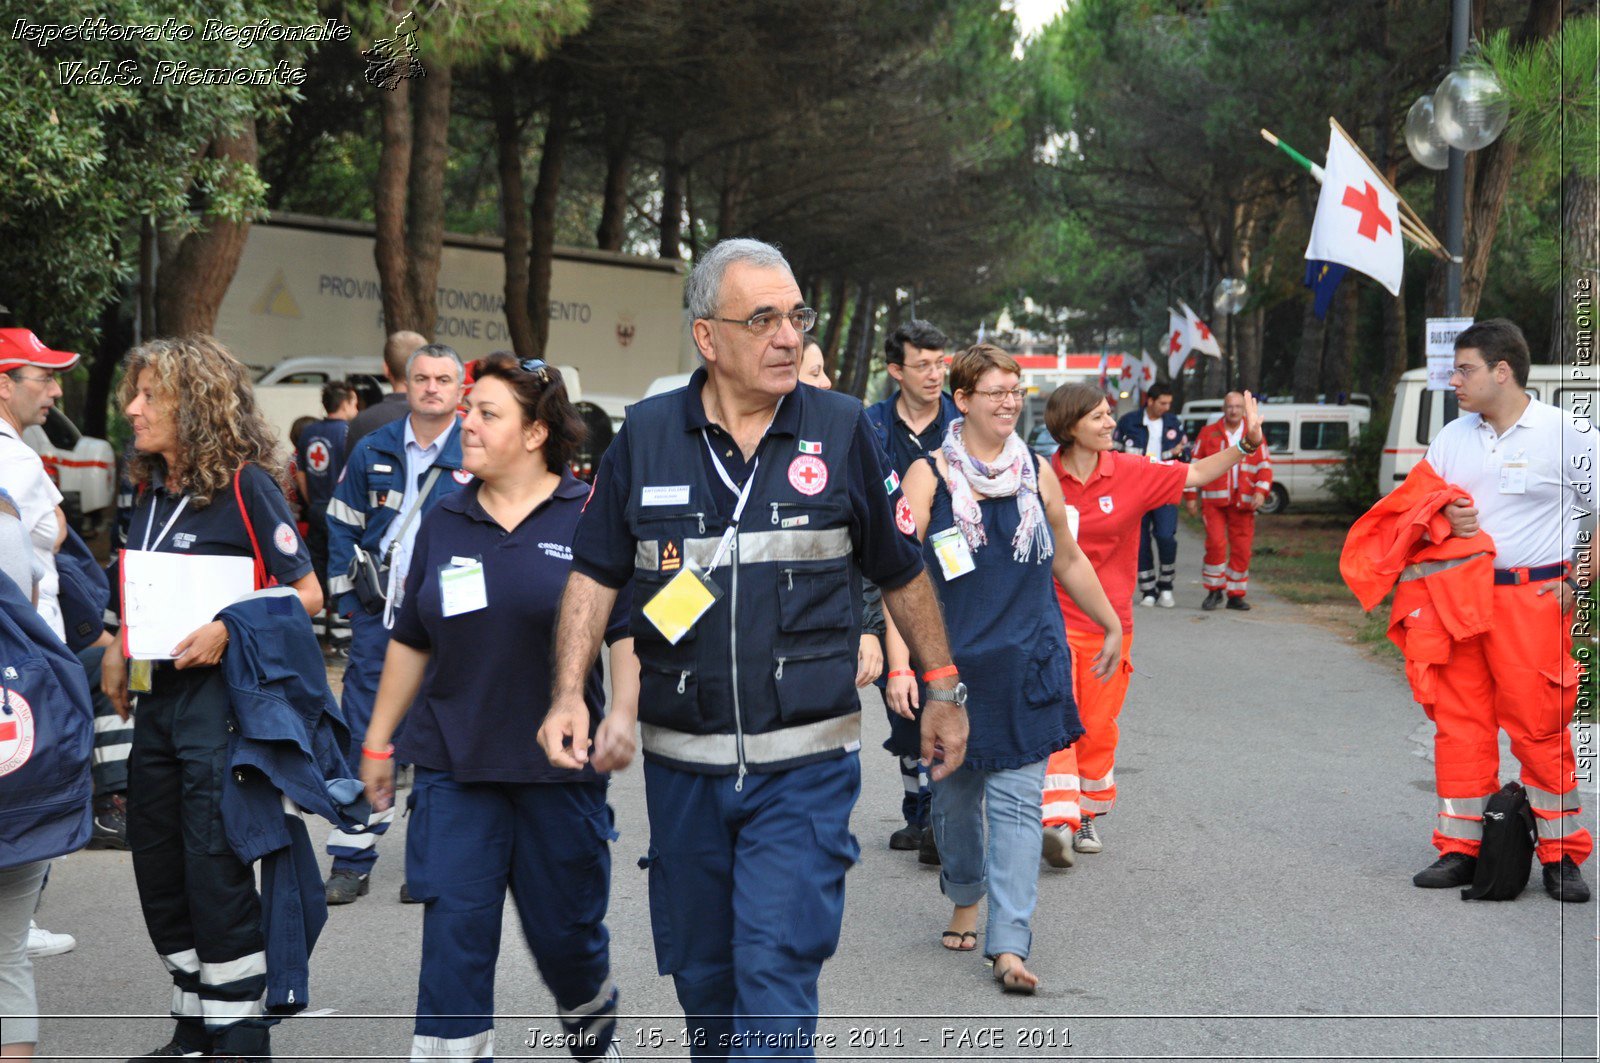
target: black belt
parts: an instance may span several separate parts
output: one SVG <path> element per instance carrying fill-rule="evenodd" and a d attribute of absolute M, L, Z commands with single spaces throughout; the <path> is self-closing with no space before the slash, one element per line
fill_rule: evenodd
<path fill-rule="evenodd" d="M 1495 585 L 1517 585 L 1541 582 L 1566 577 L 1568 569 L 1567 563 L 1563 562 L 1548 565 L 1525 568 L 1494 570 L 1493 581 Z"/>

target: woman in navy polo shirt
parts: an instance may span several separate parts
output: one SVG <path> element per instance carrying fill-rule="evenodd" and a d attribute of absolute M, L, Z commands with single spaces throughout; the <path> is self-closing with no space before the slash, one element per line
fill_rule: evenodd
<path fill-rule="evenodd" d="M 228 683 L 220 666 L 230 639 L 223 622 L 211 619 L 174 646 L 170 662 L 141 663 L 131 685 L 139 700 L 130 759 L 127 828 L 139 898 L 150 935 L 175 984 L 172 1012 L 179 1022 L 171 1042 L 152 1054 L 262 1057 L 269 1053 L 269 1022 L 263 1003 L 267 975 L 260 901 L 253 871 L 228 845 L 220 812 L 231 717 Z M 135 434 L 127 475 L 139 492 L 128 527 L 127 550 L 255 558 L 257 587 L 270 578 L 296 591 L 308 615 L 321 611 L 322 595 L 286 500 L 275 434 L 255 404 L 247 368 L 209 336 L 146 343 L 127 354 L 118 396 Z M 125 717 L 130 689 L 129 664 L 120 652 L 107 652 L 102 659 L 102 690 Z M 179 584 L 170 591 L 179 597 L 189 589 Z"/>
<path fill-rule="evenodd" d="M 440 503 L 422 522 L 363 750 L 362 777 L 376 809 L 393 803 L 393 756 L 416 766 L 407 841 L 407 884 L 412 895 L 426 905 L 413 1055 L 476 1059 L 493 1055 L 493 983 L 508 885 L 534 959 L 559 1008 L 570 1052 L 579 1060 L 621 1058 L 612 1044 L 618 994 L 609 977 L 609 934 L 603 922 L 609 894 L 612 823 L 604 772 L 627 766 L 634 752 L 639 669 L 627 631 L 628 603 L 620 599 L 609 624 L 614 702 L 591 736 L 595 755 L 581 771 L 552 768 L 535 739 L 547 706 L 555 612 L 570 568 L 572 536 L 589 491 L 567 468 L 584 431 L 556 368 L 499 352 L 480 362 L 462 428 L 463 466 L 480 481 Z M 598 662 L 586 683 L 586 698 L 595 719 L 605 706 Z M 387 743 L 411 710 L 398 750 Z"/>

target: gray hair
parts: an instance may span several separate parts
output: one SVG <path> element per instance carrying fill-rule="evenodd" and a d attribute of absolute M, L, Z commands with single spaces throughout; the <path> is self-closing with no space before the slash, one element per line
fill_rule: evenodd
<path fill-rule="evenodd" d="M 697 319 L 716 317 L 721 285 L 727 267 L 735 263 L 747 263 L 758 268 L 781 269 L 793 276 L 792 269 L 780 250 L 774 245 L 751 238 L 734 238 L 720 241 L 697 261 L 686 282 L 686 303 L 692 318 Z"/>
<path fill-rule="evenodd" d="M 420 347 L 412 352 L 406 361 L 405 376 L 409 380 L 415 361 L 420 357 L 447 358 L 454 362 L 458 383 L 463 378 L 464 374 L 463 362 L 457 352 L 449 345 L 433 343 Z"/>

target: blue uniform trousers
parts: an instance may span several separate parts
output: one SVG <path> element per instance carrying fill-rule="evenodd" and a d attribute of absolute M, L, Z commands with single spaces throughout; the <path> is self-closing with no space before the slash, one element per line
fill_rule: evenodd
<path fill-rule="evenodd" d="M 817 983 L 823 963 L 837 948 L 843 914 L 845 874 L 859 856 L 859 847 L 849 828 L 849 817 L 860 791 L 860 757 L 850 754 L 784 771 L 748 774 L 739 790 L 736 776 L 688 773 L 647 760 L 644 765 L 651 840 L 648 866 L 651 919 L 659 972 L 673 977 L 689 1034 L 691 1058 L 811 1058 L 819 1004 Z"/>
<path fill-rule="evenodd" d="M 1178 507 L 1175 503 L 1155 508 L 1144 515 L 1141 521 L 1138 578 L 1141 594 L 1150 595 L 1173 590 L 1176 568 Z M 1152 538 L 1155 543 L 1154 555 L 1151 546 Z M 1159 557 L 1159 571 L 1154 557 Z"/>
<path fill-rule="evenodd" d="M 391 634 L 383 624 L 382 615 L 372 615 L 358 608 L 351 617 L 352 636 L 343 684 L 341 707 L 350 735 L 349 763 L 356 768 L 361 762 L 360 749 L 372 715 L 378 684 Z M 393 808 L 372 814 L 366 832 L 356 833 L 335 829 L 330 832 L 326 851 L 333 857 L 332 870 L 349 870 L 361 875 L 369 875 L 378 858 L 377 841 L 386 832 L 393 817 Z"/>
<path fill-rule="evenodd" d="M 570 1053 L 579 1060 L 598 1059 L 610 1044 L 614 1032 L 618 995 L 609 975 L 609 933 L 603 922 L 609 899 L 611 860 L 609 842 L 616 837 L 604 782 L 540 784 L 462 783 L 448 773 L 417 767 L 411 796 L 406 852 L 406 885 L 414 898 L 426 902 L 413 1057 L 484 1059 L 493 1057 L 494 979 L 508 886 L 537 969 L 555 999 Z"/>
<path fill-rule="evenodd" d="M 890 728 L 890 735 L 882 746 L 897 757 L 903 785 L 902 814 L 908 826 L 924 829 L 929 824 L 931 800 L 927 766 L 920 759 L 921 736 L 919 720 L 908 720 L 889 709 L 885 702 L 885 709 Z"/>

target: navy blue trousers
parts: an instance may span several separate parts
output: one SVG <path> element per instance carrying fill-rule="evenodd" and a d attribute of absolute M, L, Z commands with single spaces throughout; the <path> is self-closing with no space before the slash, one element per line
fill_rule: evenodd
<path fill-rule="evenodd" d="M 608 906 L 611 866 L 610 841 L 616 836 L 604 783 L 536 784 L 462 783 L 446 772 L 417 767 L 409 805 L 405 876 L 411 896 L 426 903 L 413 1056 L 480 1059 L 493 1057 L 494 984 L 505 899 L 508 887 L 538 972 L 555 998 L 571 1055 L 582 1061 L 603 1055 L 614 1033 L 618 994 L 610 978 L 609 934 L 603 920 Z"/>
<path fill-rule="evenodd" d="M 648 866 L 651 919 L 659 972 L 672 977 L 687 1022 L 691 1058 L 811 1058 L 819 1004 L 817 984 L 823 962 L 837 949 L 843 913 L 845 876 L 860 854 L 848 820 L 860 791 L 860 757 L 852 753 L 785 771 L 748 774 L 738 790 L 735 776 L 688 773 L 647 760 L 644 767 L 651 838 Z"/>
<path fill-rule="evenodd" d="M 361 764 L 360 748 L 372 716 L 377 688 L 390 638 L 389 630 L 384 627 L 381 614 L 372 616 L 358 607 L 351 618 L 352 637 L 344 676 L 341 708 L 350 732 L 351 747 L 347 754 L 351 766 Z M 371 815 L 366 832 L 348 832 L 335 828 L 330 833 L 326 850 L 333 857 L 332 870 L 349 870 L 362 875 L 369 875 L 378 858 L 377 842 L 386 832 L 392 819 L 393 809 Z"/>
<path fill-rule="evenodd" d="M 1147 595 L 1173 590 L 1176 568 L 1178 507 L 1175 503 L 1158 507 L 1146 513 L 1141 521 L 1138 577 L 1140 592 Z M 1159 557 L 1159 571 L 1156 565 L 1155 557 Z M 1155 544 L 1154 555 L 1151 546 L 1152 538 Z"/>

